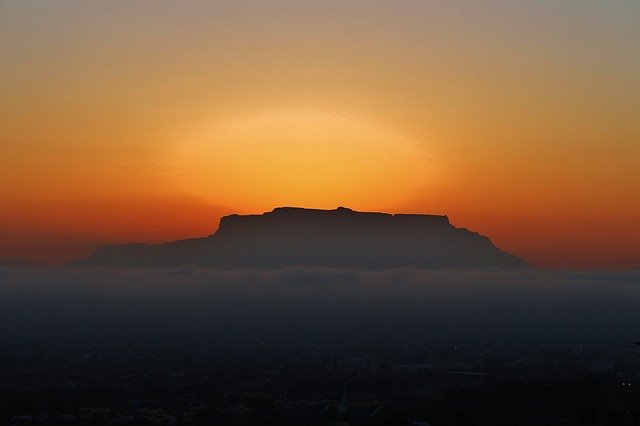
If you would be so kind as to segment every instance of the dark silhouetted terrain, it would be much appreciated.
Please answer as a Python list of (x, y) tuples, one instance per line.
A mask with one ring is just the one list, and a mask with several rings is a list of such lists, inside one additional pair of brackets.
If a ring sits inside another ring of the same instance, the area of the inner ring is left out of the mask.
[[(317, 267), (297, 267), (276, 270), (185, 268), (0, 268), (0, 424), (87, 424), (278, 425), (329, 425), (532, 426), (637, 425), (640, 421), (640, 347), (632, 343), (640, 338), (640, 272), (582, 272), (529, 270), (430, 270), (407, 268), (378, 271)], [(340, 409), (346, 383), (346, 410)]]
[(22, 259), (4, 258), (0, 258), (0, 267), (29, 267), (42, 266), (42, 265), (31, 263), (30, 261)]
[(209, 266), (219, 268), (258, 268), (271, 269), (292, 266), (320, 266), (379, 270), (400, 267), (414, 267), (426, 269), (453, 268), (476, 268), (495, 267), (511, 269), (529, 267), (524, 260), (500, 250), (485, 236), (451, 225), (446, 216), (405, 214), (363, 213), (340, 207), (335, 210), (317, 210), (285, 207), (260, 215), (231, 215), (222, 218), (217, 232), (206, 238), (183, 240), (160, 245), (132, 244), (101, 247), (89, 258), (76, 263), (81, 266), (138, 267), (173, 267), (185, 265)]

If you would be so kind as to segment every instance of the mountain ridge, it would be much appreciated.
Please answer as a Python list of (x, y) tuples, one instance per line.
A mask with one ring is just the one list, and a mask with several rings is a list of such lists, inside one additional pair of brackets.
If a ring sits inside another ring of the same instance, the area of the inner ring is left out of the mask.
[(245, 268), (272, 269), (293, 266), (321, 266), (362, 269), (386, 269), (400, 267), (414, 267), (428, 269), (497, 267), (510, 269), (531, 267), (523, 259), (500, 250), (486, 236), (452, 225), (446, 215), (409, 214), (394, 214), (375, 212), (358, 212), (342, 206), (332, 210), (309, 209), (297, 207), (278, 207), (269, 212), (251, 215), (232, 214), (221, 218), (218, 231), (206, 237), (181, 240), (155, 245), (137, 243), (99, 247), (92, 256), (74, 263), (75, 266), (154, 267), (176, 267), (190, 264), (224, 269)]
[(0, 258), (0, 267), (7, 268), (16, 268), (37, 267), (41, 267), (45, 265), (40, 263), (35, 263), (25, 259), (17, 258)]

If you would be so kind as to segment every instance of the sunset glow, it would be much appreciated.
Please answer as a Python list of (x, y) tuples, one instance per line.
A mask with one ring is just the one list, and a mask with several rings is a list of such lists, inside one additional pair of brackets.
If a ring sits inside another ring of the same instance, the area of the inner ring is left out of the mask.
[(162, 2), (3, 2), (0, 11), (0, 256), (60, 264), (91, 253), (100, 244), (123, 242), (158, 242), (212, 234), (222, 214), (259, 213), (284, 205), (325, 208), (343, 205), (355, 210), (447, 214), (453, 224), (486, 234), (501, 248), (540, 266), (559, 268), (625, 268), (640, 265), (640, 48), (640, 3), (628, 1), (511, 2), (470, 0), (445, 2), (312, 1)]
[(339, 203), (372, 208), (383, 200), (397, 202), (411, 196), (417, 182), (434, 182), (437, 165), (424, 144), (377, 125), (326, 112), (313, 111), (275, 111), (203, 127), (197, 130), (176, 155), (175, 169), (181, 171), (179, 178), (185, 188), (200, 194), (212, 203), (222, 198), (227, 204), (253, 209), (265, 209), (272, 205), (333, 206)]

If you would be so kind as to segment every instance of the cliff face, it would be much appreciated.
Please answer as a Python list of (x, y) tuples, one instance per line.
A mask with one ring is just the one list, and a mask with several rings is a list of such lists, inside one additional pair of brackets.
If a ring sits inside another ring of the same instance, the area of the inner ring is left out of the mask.
[(260, 215), (232, 215), (222, 218), (217, 232), (206, 238), (177, 241), (161, 245), (148, 245), (140, 244), (101, 247), (89, 258), (77, 263), (86, 266), (149, 267), (170, 267), (190, 264), (223, 268), (276, 268), (299, 265), (359, 268), (364, 269), (384, 269), (397, 267), (440, 268), (478, 268), (487, 267), (518, 268), (529, 267), (524, 260), (498, 250), (488, 238), (464, 229), (454, 228), (446, 216), (373, 213), (362, 213), (341, 207), (335, 210), (317, 210), (281, 207)]

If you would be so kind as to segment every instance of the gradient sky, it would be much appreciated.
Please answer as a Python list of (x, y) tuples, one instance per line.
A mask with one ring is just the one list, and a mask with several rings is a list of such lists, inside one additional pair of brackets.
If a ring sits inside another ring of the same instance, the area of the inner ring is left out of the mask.
[(499, 1), (190, 1), (29, 2), (0, 0), (0, 257), (20, 257), (56, 264), (89, 254), (97, 244), (138, 241), (158, 242), (213, 233), (222, 214), (260, 212), (282, 205), (327, 208), (343, 205), (359, 210), (448, 214), (454, 224), (486, 234), (500, 247), (545, 268), (624, 268), (640, 265), (640, 3), (635, 0)]

